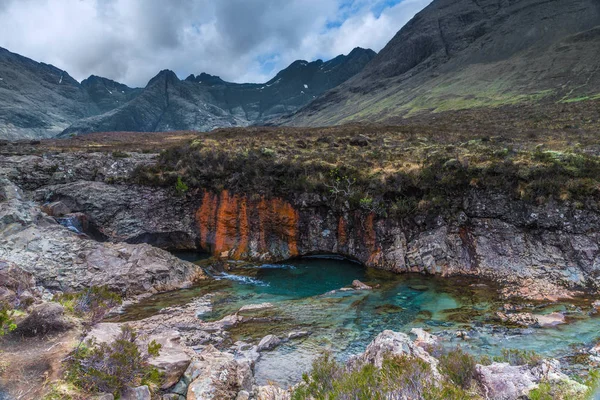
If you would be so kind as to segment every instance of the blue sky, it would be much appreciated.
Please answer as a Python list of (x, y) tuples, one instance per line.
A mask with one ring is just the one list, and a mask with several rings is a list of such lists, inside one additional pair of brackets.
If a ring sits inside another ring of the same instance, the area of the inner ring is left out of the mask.
[(53, 64), (80, 80), (92, 74), (101, 75), (134, 86), (143, 86), (162, 69), (173, 69), (181, 79), (192, 73), (206, 72), (234, 82), (264, 82), (295, 60), (329, 59), (341, 54), (346, 54), (358, 46), (379, 51), (412, 16), (426, 6), (432, 0), (172, 0), (168, 1), (158, 0), (1, 0), (0, 5), (0, 46), (37, 60)]

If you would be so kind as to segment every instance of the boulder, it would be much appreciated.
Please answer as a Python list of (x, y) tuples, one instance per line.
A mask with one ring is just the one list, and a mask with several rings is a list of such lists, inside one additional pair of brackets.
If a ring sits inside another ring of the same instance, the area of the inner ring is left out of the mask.
[(411, 341), (408, 335), (390, 330), (385, 330), (376, 337), (367, 347), (364, 353), (351, 359), (348, 366), (355, 367), (359, 367), (365, 364), (371, 364), (381, 369), (385, 356), (394, 355), (400, 356), (405, 355), (411, 357), (418, 358), (430, 365), (434, 379), (438, 381), (442, 379), (438, 369), (438, 360), (433, 357), (426, 351)]
[(537, 315), (535, 316), (538, 322), (541, 327), (552, 327), (558, 325), (564, 324), (566, 323), (564, 314), (557, 312), (545, 315)]
[(567, 376), (561, 372), (560, 363), (556, 360), (544, 360), (534, 366), (512, 366), (507, 363), (494, 363), (488, 366), (477, 365), (476, 370), (475, 379), (483, 389), (488, 398), (498, 400), (515, 400), (527, 397), (528, 393), (542, 382), (548, 382), (552, 384), (561, 383), (561, 389), (565, 394), (565, 398), (577, 397), (586, 393), (587, 387), (579, 383), (572, 380)]
[(143, 386), (132, 388), (126, 388), (122, 393), (120, 399), (123, 400), (152, 400), (151, 394), (148, 386)]
[(103, 393), (92, 397), (92, 400), (114, 400), (114, 398), (113, 394), (107, 393)]
[(301, 338), (309, 336), (311, 333), (307, 331), (293, 331), (288, 333), (287, 338), (288, 340), (292, 340)]
[(18, 324), (17, 333), (27, 336), (34, 336), (57, 332), (61, 332), (69, 329), (73, 326), (72, 322), (65, 317), (64, 312), (64, 307), (57, 303), (50, 302), (46, 303), (43, 303), (34, 307), (29, 315), (23, 321)]
[(161, 399), (162, 400), (185, 400), (185, 397), (175, 393), (167, 393), (169, 394), (164, 394)]
[(121, 324), (117, 323), (99, 323), (94, 325), (84, 340), (85, 341), (92, 340), (98, 343), (104, 343), (111, 344), (121, 332)]
[(421, 328), (414, 328), (410, 330), (411, 335), (417, 336), (415, 340), (414, 339), (414, 344), (421, 347), (437, 344), (438, 340), (439, 339), (435, 336), (427, 332)]
[(256, 400), (291, 400), (291, 394), (290, 392), (273, 385), (268, 385), (266, 386), (261, 386), (256, 389)]
[(241, 390), (251, 391), (253, 381), (252, 372), (249, 361), (243, 360), (238, 360), (234, 359), (233, 355), (219, 351), (213, 346), (209, 344), (199, 355), (199, 360), (192, 362), (184, 374), (185, 379), (190, 382), (188, 387), (186, 400), (207, 400), (219, 398), (235, 398)]
[(273, 304), (271, 303), (265, 302), (267, 303), (255, 304), (251, 304), (242, 306), (239, 310), (239, 312), (250, 311), (258, 311), (273, 308)]
[(358, 280), (354, 280), (352, 283), (352, 287), (357, 290), (372, 290), (372, 287), (368, 285), (367, 285), (362, 282)]
[(476, 379), (483, 388), (488, 398), (498, 400), (514, 400), (522, 397), (526, 397), (529, 391), (537, 387), (537, 384), (534, 377), (526, 366), (512, 366), (507, 363), (494, 363), (488, 366), (476, 365)]
[(152, 357), (149, 361), (149, 363), (163, 373), (163, 382), (160, 389), (167, 389), (177, 384), (180, 379), (190, 364), (191, 358), (185, 350), (185, 347), (180, 344), (181, 337), (178, 332), (172, 331), (156, 337), (152, 336), (145, 342), (145, 349), (147, 349), (147, 342), (154, 340), (162, 346), (157, 357)]
[(526, 327), (536, 325), (538, 322), (537, 318), (530, 313), (511, 313), (513, 314), (507, 313), (497, 312), (496, 315), (502, 322), (504, 322), (515, 325), (524, 326)]
[(46, 204), (41, 207), (41, 210), (50, 216), (57, 217), (62, 217), (66, 215), (71, 213), (70, 209), (64, 202), (60, 201), (50, 203)]
[(278, 346), (281, 342), (281, 341), (277, 336), (273, 335), (267, 335), (259, 342), (258, 347), (258, 351), (263, 351), (270, 350)]

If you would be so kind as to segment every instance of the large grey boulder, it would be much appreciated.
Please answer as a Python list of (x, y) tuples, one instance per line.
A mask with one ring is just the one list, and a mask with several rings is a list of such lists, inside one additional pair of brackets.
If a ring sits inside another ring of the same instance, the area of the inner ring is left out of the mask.
[(438, 370), (438, 360), (433, 357), (426, 351), (413, 342), (408, 335), (390, 330), (385, 330), (376, 337), (367, 347), (364, 353), (351, 359), (348, 364), (354, 367), (359, 367), (365, 364), (371, 364), (381, 369), (384, 359), (388, 356), (406, 356), (420, 359), (430, 365), (435, 380), (441, 380), (441, 376)]
[(507, 363), (494, 363), (487, 366), (477, 365), (475, 379), (481, 387), (487, 398), (495, 400), (515, 400), (527, 397), (530, 391), (538, 387), (541, 382), (548, 382), (552, 384), (560, 383), (566, 397), (570, 396), (583, 395), (589, 389), (585, 386), (572, 380), (561, 371), (560, 364), (557, 360), (545, 360), (534, 366), (522, 365), (524, 366), (513, 366)]

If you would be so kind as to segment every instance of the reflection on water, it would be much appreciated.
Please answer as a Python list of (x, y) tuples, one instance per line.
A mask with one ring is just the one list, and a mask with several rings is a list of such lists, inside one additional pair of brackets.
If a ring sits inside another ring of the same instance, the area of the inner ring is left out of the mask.
[[(398, 275), (365, 268), (349, 261), (330, 259), (302, 259), (279, 264), (241, 268), (234, 274), (220, 274), (219, 280), (207, 282), (195, 288), (155, 296), (129, 309), (123, 319), (138, 319), (154, 314), (163, 307), (186, 303), (199, 296), (209, 293), (217, 293), (213, 298), (213, 312), (203, 317), (213, 321), (238, 311), (243, 305), (270, 302), (276, 307), (268, 313), (275, 321), (243, 324), (231, 329), (232, 340), (256, 341), (268, 334), (284, 335), (293, 330), (307, 330), (312, 333), (310, 337), (285, 343), (274, 350), (263, 354), (256, 367), (256, 375), (259, 385), (269, 380), (285, 386), (299, 381), (303, 372), (309, 368), (312, 360), (326, 349), (343, 359), (362, 351), (375, 336), (386, 329), (408, 333), (412, 327), (422, 327), (443, 335), (450, 346), (458, 344), (474, 353), (499, 354), (502, 348), (515, 348), (533, 350), (549, 356), (561, 356), (569, 352), (572, 344), (584, 344), (594, 341), (599, 334), (600, 320), (583, 312), (573, 312), (570, 324), (550, 329), (506, 329), (497, 325), (495, 313), (502, 304), (495, 295), (496, 291), (490, 284), (464, 278), (441, 279), (419, 275)], [(350, 284), (355, 278), (376, 287), (373, 291), (341, 291), (337, 290)], [(539, 308), (536, 312), (571, 311), (563, 305)], [(466, 341), (455, 337), (456, 330), (467, 330), (471, 339)]]

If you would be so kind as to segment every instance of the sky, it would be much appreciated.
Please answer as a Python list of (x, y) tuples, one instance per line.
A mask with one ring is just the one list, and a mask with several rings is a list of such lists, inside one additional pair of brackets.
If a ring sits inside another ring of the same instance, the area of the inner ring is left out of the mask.
[(233, 82), (266, 82), (279, 71), (298, 59), (310, 61), (318, 59), (328, 60), (340, 54), (347, 54), (355, 47), (369, 48), (378, 51), (418, 12), (432, 0), (0, 0), (0, 47), (65, 70), (79, 81), (93, 74), (109, 78), (133, 86), (142, 87), (162, 69), (171, 69), (182, 79), (190, 74), (209, 73)]

